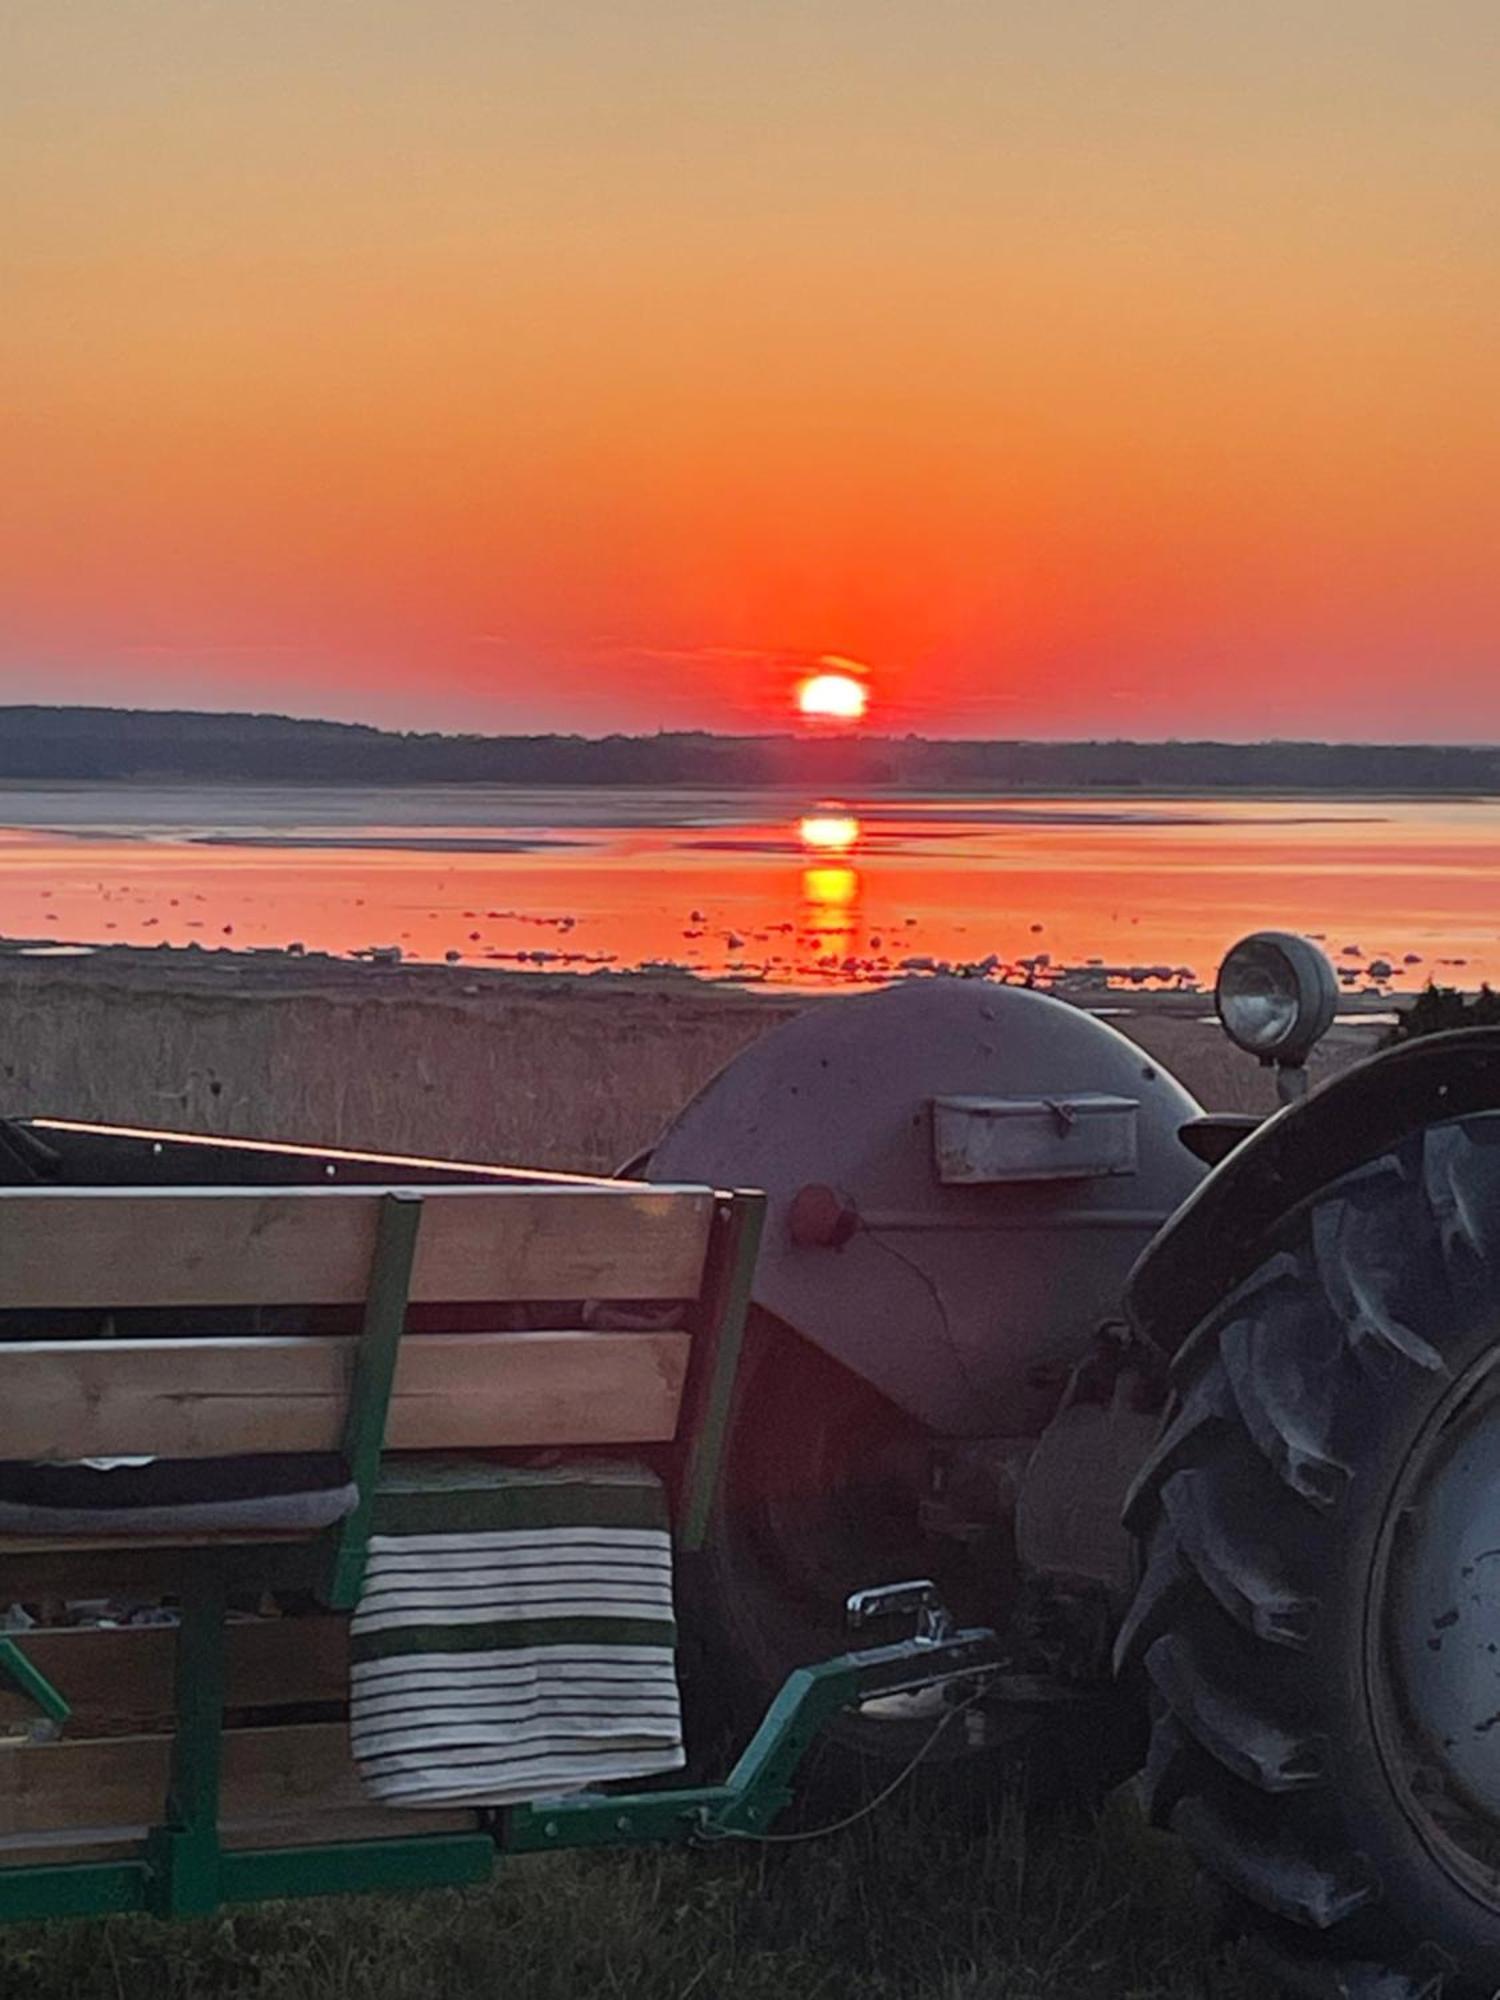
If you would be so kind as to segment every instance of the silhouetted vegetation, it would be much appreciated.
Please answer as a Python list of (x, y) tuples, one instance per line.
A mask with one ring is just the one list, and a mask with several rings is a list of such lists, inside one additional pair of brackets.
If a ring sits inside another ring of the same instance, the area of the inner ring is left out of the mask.
[(1500, 996), (1486, 983), (1474, 994), (1466, 994), (1456, 989), (1429, 983), (1382, 1038), (1385, 1046), (1455, 1029), (1500, 1025)]
[(719, 736), (706, 733), (662, 733), (648, 736), (452, 735), (390, 732), (360, 725), (262, 715), (31, 706), (0, 708), (0, 780), (183, 780), (389, 784), (482, 783), (723, 787), (786, 785), (801, 789), (864, 791), (885, 786), (948, 792), (1142, 791), (1485, 794), (1500, 791), (1500, 749), (1486, 746), (1094, 741), (1069, 743), (876, 737)]

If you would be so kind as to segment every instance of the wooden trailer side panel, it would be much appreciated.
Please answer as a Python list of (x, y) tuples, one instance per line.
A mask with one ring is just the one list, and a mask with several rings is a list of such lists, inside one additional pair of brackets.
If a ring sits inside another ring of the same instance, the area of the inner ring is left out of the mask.
[[(476, 1822), (473, 1813), (398, 1810), (370, 1805), (350, 1755), (346, 1724), (336, 1723), (228, 1730), (223, 1738), (219, 1831), (224, 1845), (311, 1845), (349, 1836), (332, 1828), (357, 1826), (365, 1838), (470, 1830)], [(0, 1746), (0, 1843), (14, 1849), (69, 1834), (79, 1846), (129, 1841), (159, 1822), (170, 1773), (173, 1740), (167, 1733), (141, 1736), (69, 1740), (43, 1745)]]
[[(177, 1633), (174, 1626), (38, 1628), (25, 1635), (24, 1651), (31, 1663), (65, 1694), (71, 1709), (68, 1738), (146, 1736), (170, 1728), (175, 1704), (174, 1681)], [(302, 1616), (231, 1621), (226, 1630), (226, 1709), (270, 1711), (301, 1706), (343, 1705), (349, 1693), (348, 1621), (330, 1613)], [(0, 1680), (0, 1728), (19, 1728), (34, 1718), (35, 1710), (22, 1693)]]

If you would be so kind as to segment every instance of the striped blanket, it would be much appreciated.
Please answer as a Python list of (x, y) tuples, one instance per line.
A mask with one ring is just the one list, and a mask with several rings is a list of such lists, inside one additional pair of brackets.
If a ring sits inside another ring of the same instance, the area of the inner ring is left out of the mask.
[(671, 1546), (664, 1492), (654, 1475), (638, 1466), (592, 1464), (544, 1470), (427, 1461), (409, 1469), (387, 1463), (376, 1504), (366, 1579), (351, 1624), (351, 1733), (353, 1753), (367, 1791), (383, 1803), (400, 1806), (497, 1805), (677, 1769), (684, 1761), (674, 1658)]

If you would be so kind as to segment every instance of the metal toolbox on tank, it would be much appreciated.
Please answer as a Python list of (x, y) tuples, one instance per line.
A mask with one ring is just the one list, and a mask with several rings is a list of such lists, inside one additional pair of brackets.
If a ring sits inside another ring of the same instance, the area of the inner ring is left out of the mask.
[(1137, 1165), (1137, 1100), (1111, 1094), (1082, 1092), (1065, 1096), (1022, 1098), (947, 1096), (933, 1099), (933, 1142), (937, 1175), (944, 1184), (960, 1185), (1096, 1178), (1135, 1173)]

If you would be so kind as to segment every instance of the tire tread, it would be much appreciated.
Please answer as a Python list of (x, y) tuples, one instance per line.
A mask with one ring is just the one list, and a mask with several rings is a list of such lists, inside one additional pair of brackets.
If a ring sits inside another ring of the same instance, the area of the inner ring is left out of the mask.
[(1434, 2000), (1438, 1994), (1482, 1992), (1497, 1951), (1492, 1919), (1477, 1915), (1469, 1936), (1441, 1941), (1457, 1953), (1457, 1987), (1432, 1961), (1430, 1914), (1386, 1893), (1332, 1773), (1330, 1740), (1319, 1726), (1334, 1649), (1353, 1642), (1327, 1581), (1341, 1572), (1357, 1511), (1379, 1487), (1367, 1470), (1381, 1437), (1440, 1395), (1464, 1346), (1497, 1324), (1500, 1288), (1500, 1113), (1429, 1129), (1331, 1186), (1281, 1225), (1260, 1269), (1192, 1333), (1173, 1365), (1176, 1407), (1131, 1492), (1127, 1521), (1146, 1549), (1141, 1591), (1120, 1632), (1120, 1669), (1144, 1668), (1153, 1698), (1153, 1740), (1139, 1795), (1154, 1820), (1177, 1829), (1291, 1990), (1341, 2000)]

